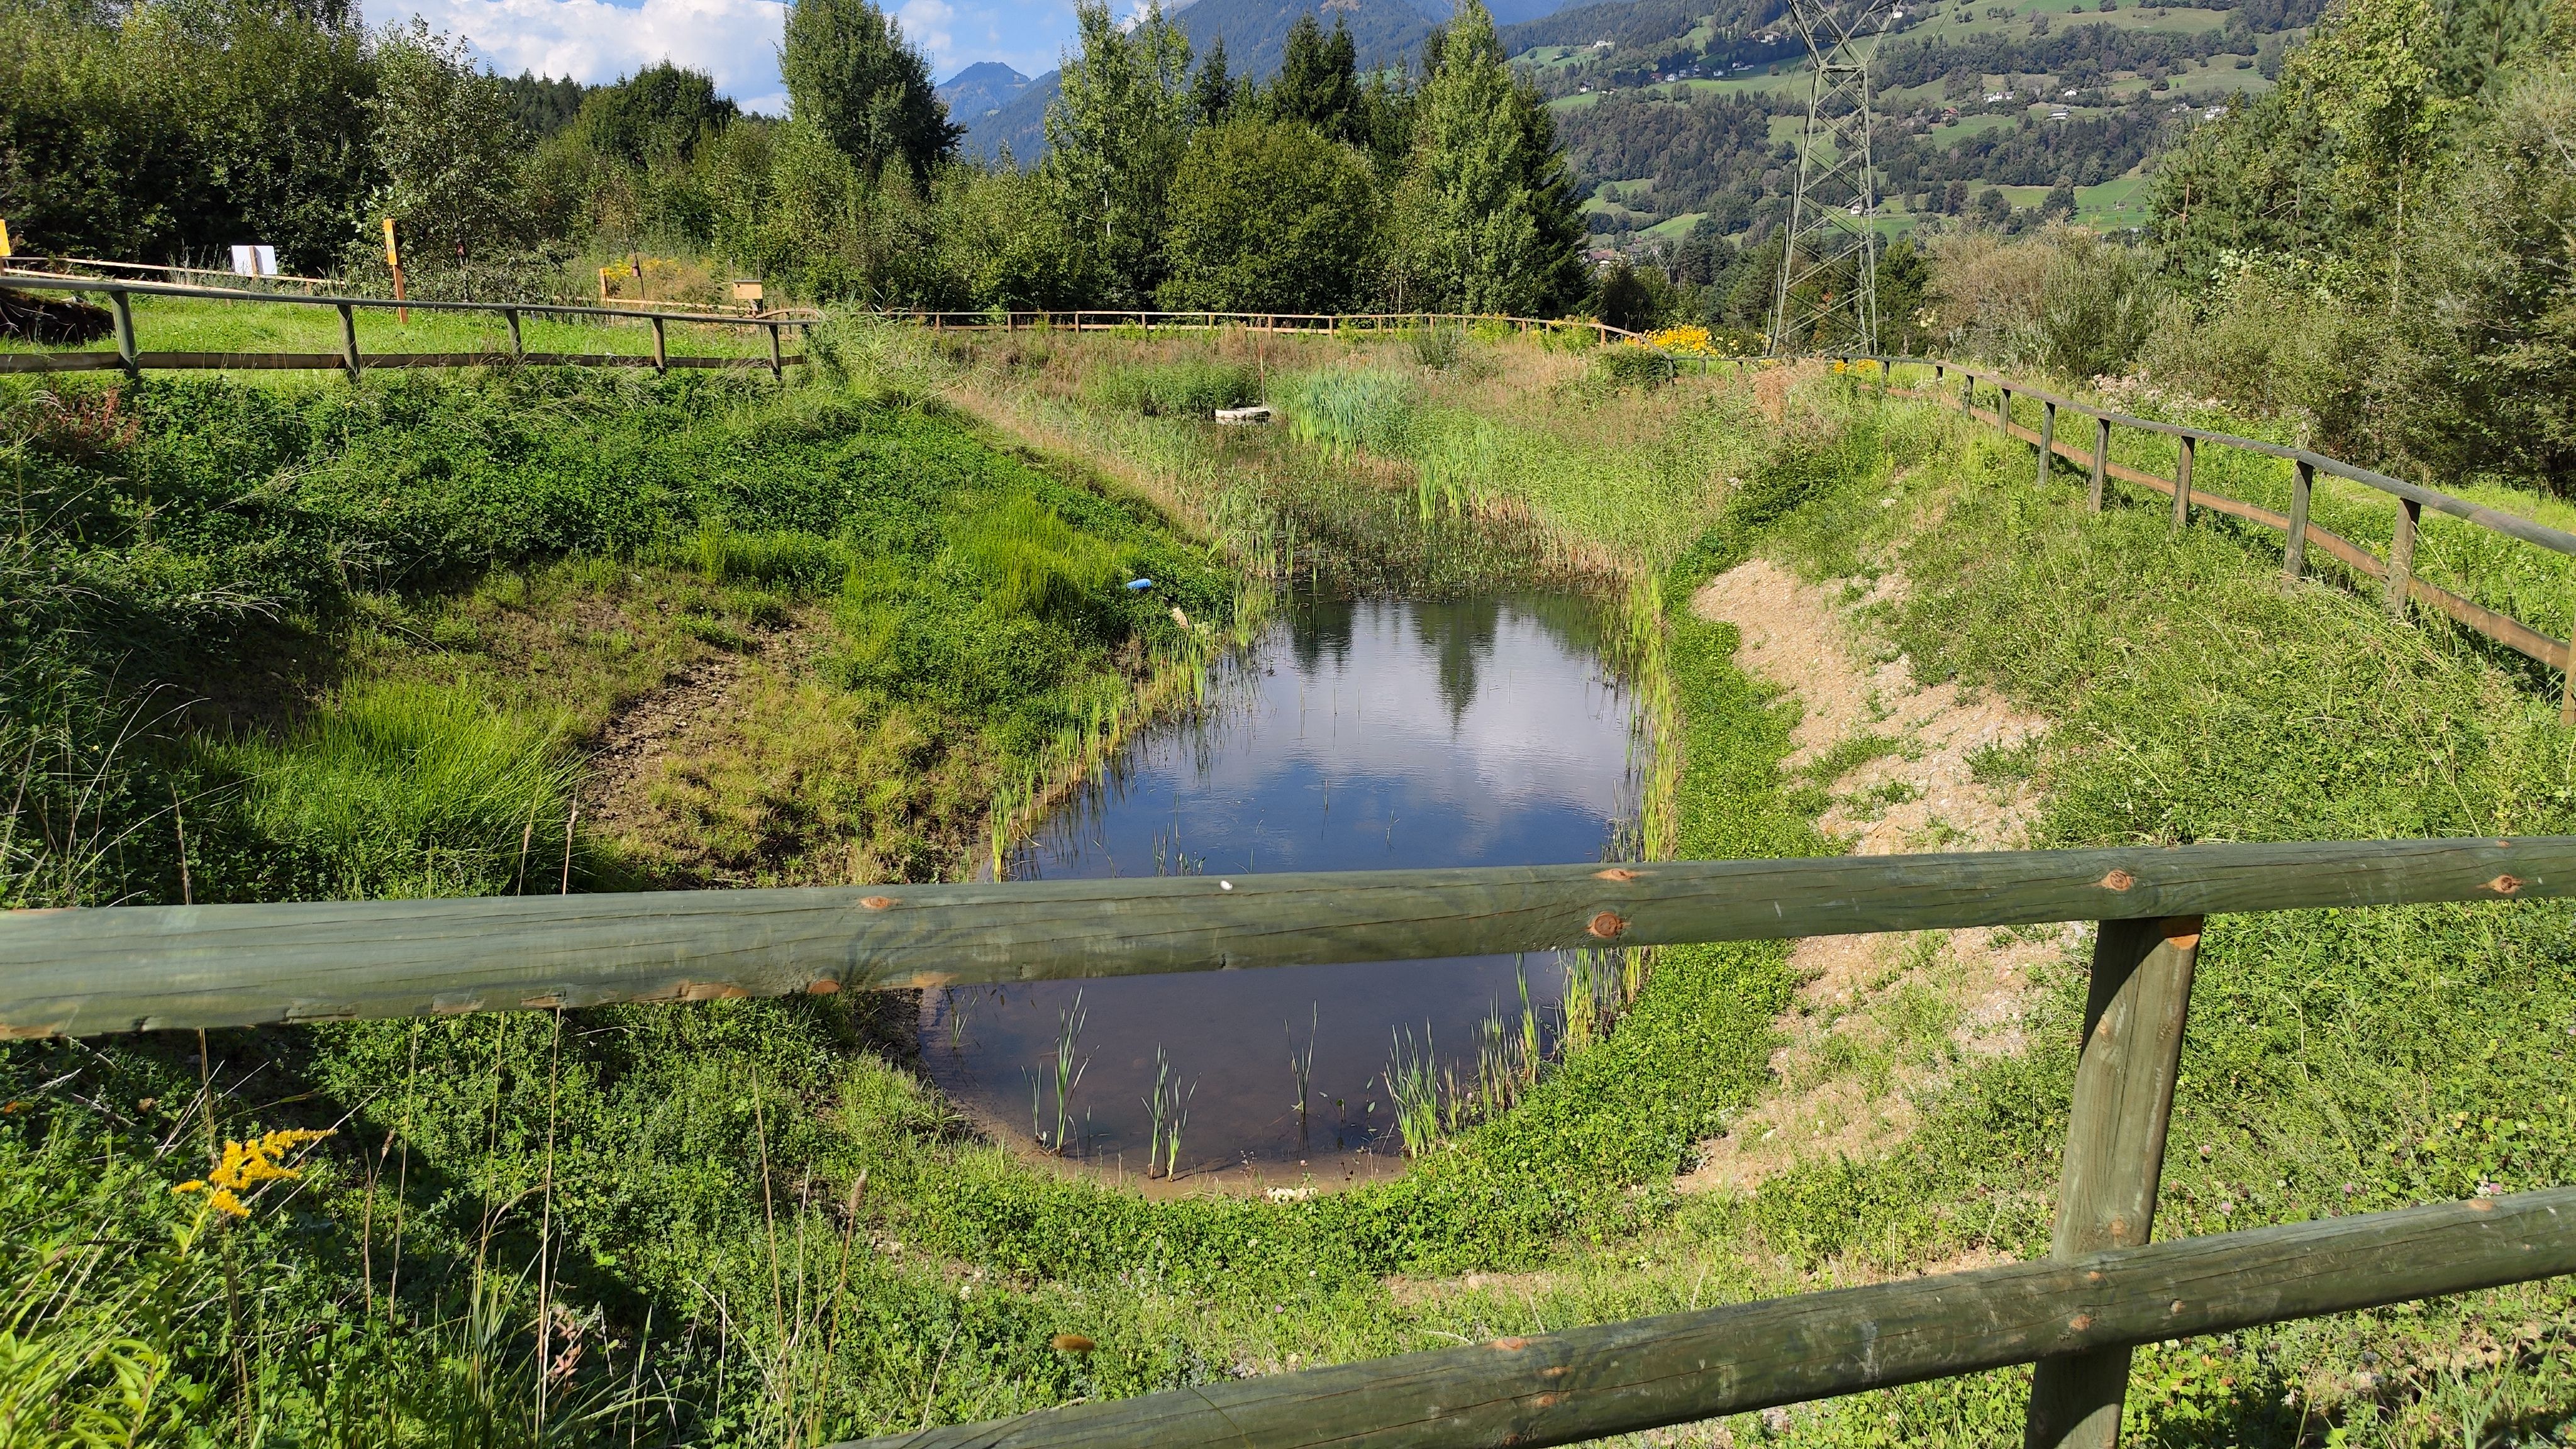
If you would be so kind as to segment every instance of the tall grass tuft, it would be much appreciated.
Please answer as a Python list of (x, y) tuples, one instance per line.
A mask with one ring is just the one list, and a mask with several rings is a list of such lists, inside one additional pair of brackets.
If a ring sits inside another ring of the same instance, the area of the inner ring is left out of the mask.
[(1465, 335), (1463, 328), (1435, 324), (1425, 327), (1407, 328), (1404, 335), (1417, 364), (1425, 369), (1443, 371), (1455, 367), (1461, 359)]
[(710, 584), (753, 583), (782, 587), (801, 594), (827, 594), (840, 588), (851, 563), (850, 549), (836, 540), (801, 530), (735, 530), (721, 517), (703, 519), (697, 533), (682, 547), (670, 550), (669, 562), (685, 564)]
[(258, 833), (287, 847), (322, 874), (312, 884), (346, 897), (422, 897), (556, 888), (545, 863), (565, 856), (577, 770), (554, 727), (491, 708), (456, 690), (418, 683), (385, 683), (363, 688), (318, 714), (285, 743), (257, 740), (207, 747), (220, 766), (247, 779), (244, 816)]
[(1262, 385), (1255, 367), (1208, 358), (1188, 358), (1164, 363), (1122, 365), (1107, 369), (1092, 379), (1089, 390), (1094, 406), (1152, 417), (1208, 417), (1218, 409), (1243, 406), (1259, 400)]
[(1292, 435), (1300, 441), (1325, 448), (1338, 460), (1365, 451), (1395, 455), (1403, 452), (1415, 409), (1413, 384), (1397, 373), (1380, 370), (1328, 369), (1287, 378), (1273, 388), (1274, 400), (1287, 415)]
[(1073, 1101), (1088, 1065), (1088, 1057), (1077, 1058), (1079, 1037), (1088, 1018), (1081, 993), (1077, 992), (1073, 1002), (1059, 1012), (1059, 1033), (1056, 1047), (1049, 1060), (1048, 1083), (1052, 1086), (1054, 1131), (1051, 1139), (1041, 1136), (1058, 1156), (1070, 1156), (1073, 1116)]
[(1292, 1027), (1284, 1027), (1289, 1037), (1289, 1066), (1297, 1088), (1296, 1107), (1299, 1141), (1302, 1147), (1307, 1138), (1315, 1045), (1318, 1034), (1315, 1011), (1310, 1009), (1310, 1032), (1306, 1043), (1301, 1050), (1295, 1040)]
[(1000, 619), (1023, 614), (1056, 618), (1098, 599), (1117, 583), (1122, 555), (1118, 549), (1076, 529), (1039, 499), (1025, 492), (1008, 495), (992, 506), (964, 515), (951, 525), (948, 538), (949, 559), (983, 583), (985, 610)]
[(1408, 1156), (1419, 1157), (1438, 1139), (1441, 1121), (1441, 1091), (1428, 1024), (1421, 1047), (1415, 1047), (1408, 1028), (1391, 1036), (1392, 1053), (1381, 1077), (1390, 1097), (1401, 1139)]

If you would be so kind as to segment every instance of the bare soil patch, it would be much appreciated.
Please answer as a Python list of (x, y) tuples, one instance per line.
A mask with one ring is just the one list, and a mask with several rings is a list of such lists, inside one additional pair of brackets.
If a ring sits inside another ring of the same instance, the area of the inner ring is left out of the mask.
[[(2046, 721), (1948, 684), (1919, 685), (1903, 657), (1873, 648), (1854, 623), (1854, 609), (1903, 587), (1894, 574), (1856, 600), (1835, 586), (1808, 584), (1771, 562), (1755, 559), (1712, 581), (1691, 600), (1695, 613), (1740, 629), (1739, 661), (1751, 674), (1789, 692), (1803, 708), (1786, 767), (1832, 795), (1819, 825), (1859, 854), (2014, 848), (2023, 842), (2037, 802), (2023, 762)], [(1799, 1159), (1828, 1154), (1879, 1156), (1912, 1129), (1916, 1102), (1965, 1057), (2018, 1052), (2037, 967), (2058, 958), (2075, 942), (2075, 927), (2042, 927), (1809, 938), (1796, 946), (1789, 961), (1801, 984), (1795, 1005), (1777, 1023), (1785, 1040), (1771, 1064), (1779, 1089), (1702, 1147), (1700, 1164), (1676, 1183), (1681, 1190), (1748, 1189)]]

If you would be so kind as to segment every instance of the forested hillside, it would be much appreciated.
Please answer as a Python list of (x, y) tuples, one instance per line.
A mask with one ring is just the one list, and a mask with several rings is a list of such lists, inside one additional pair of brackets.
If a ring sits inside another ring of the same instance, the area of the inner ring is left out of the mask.
[(664, 62), (604, 86), (481, 74), (463, 41), (416, 26), (370, 31), (350, 12), (287, 0), (144, 0), (115, 14), (66, 0), (0, 7), (0, 210), (21, 253), (200, 263), (246, 240), (271, 244), (288, 273), (330, 273), (371, 292), (390, 288), (381, 223), (396, 222), (413, 297), (626, 297), (718, 301), (729, 277), (763, 280), (772, 300), (953, 308), (1156, 305), (1313, 311), (1397, 306), (1549, 313), (1582, 304), (1581, 225), (1542, 100), (1508, 72), (1489, 17), (1473, 5), (1440, 30), (1407, 0), (1338, 12), (1329, 31), (1302, 7), (1202, 0), (1191, 23), (1243, 22), (1246, 52), (1151, 10), (1131, 24), (1089, 4), (1064, 73), (1020, 88), (994, 114), (1033, 112), (1047, 144), (1006, 165), (960, 157), (962, 131), (897, 24), (864, 0), (801, 0), (790, 12), (780, 59), (791, 106), (784, 121), (744, 113), (704, 74)]
[(2154, 163), (2150, 227), (2135, 247), (2108, 246), (2062, 230), (2011, 244), (1992, 231), (1940, 239), (1924, 314), (1928, 342), (2079, 380), (2102, 376), (2145, 405), (2233, 408), (2325, 451), (2417, 476), (2502, 478), (2563, 493), (2576, 488), (2576, 165), (2576, 20), (2558, 0), (2346, 0), (2282, 61), (2278, 86), (2172, 138)]
[[(1449, 16), (1449, 8), (1437, 0), (1339, 0), (1328, 7), (1319, 0), (1195, 0), (1169, 17), (1199, 56), (1224, 55), (1226, 73), (1243, 81), (1267, 82), (1288, 62), (1289, 38), (1301, 26), (1319, 30), (1327, 14), (1335, 36), (1348, 36), (1351, 54), (1360, 72), (1405, 71), (1418, 66), (1431, 33)], [(1048, 72), (992, 113), (960, 112), (968, 127), (964, 150), (973, 157), (994, 162), (1006, 152), (1024, 164), (1041, 159), (1050, 144), (1045, 128), (1045, 114), (1060, 94), (1060, 72)]]
[[(2230, 8), (2123, 4), (2121, 0), (2018, 0), (2014, 2), (1894, 6), (1872, 62), (1879, 122), (1873, 136), (1891, 234), (1940, 229), (1976, 206), (1990, 225), (2022, 230), (2070, 209), (2092, 226), (2131, 230), (2144, 222), (2136, 201), (2147, 159), (2162, 142), (2268, 86), (2285, 51), (2322, 12), (2322, 0), (2256, 0)], [(1795, 176), (1795, 144), (1809, 89), (1805, 50), (1777, 0), (1628, 0), (1564, 11), (1505, 30), (1517, 64), (1554, 98), (1578, 185), (1590, 194), (1591, 228), (1604, 246), (1671, 244), (1692, 233), (1754, 244), (1778, 223)]]

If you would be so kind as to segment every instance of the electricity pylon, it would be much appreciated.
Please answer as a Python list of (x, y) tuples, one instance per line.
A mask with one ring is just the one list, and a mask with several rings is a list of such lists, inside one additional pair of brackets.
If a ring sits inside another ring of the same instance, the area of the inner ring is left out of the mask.
[(1789, 0), (1790, 16), (1809, 49), (1813, 66), (1809, 107), (1767, 346), (1772, 355), (1829, 352), (1876, 353), (1879, 336), (1875, 270), (1879, 247), (1875, 224), (1878, 193), (1870, 140), (1873, 119), (1869, 54), (1885, 27), (1892, 0)]

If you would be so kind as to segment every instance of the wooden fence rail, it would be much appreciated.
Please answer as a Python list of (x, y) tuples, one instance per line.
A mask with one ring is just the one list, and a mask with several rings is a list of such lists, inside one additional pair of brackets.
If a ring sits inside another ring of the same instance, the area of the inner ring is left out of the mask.
[(1796, 1296), (1182, 1389), (864, 1441), (868, 1449), (1115, 1449), (1148, 1444), (1167, 1449), (1450, 1449), (1454, 1446), (1550, 1446), (2025, 1363), (2116, 1353), (2150, 1341), (2213, 1333), (2576, 1272), (2576, 1189), (2560, 1188), (2505, 1197), (2417, 1207)]
[(2576, 837), (2269, 844), (1427, 870), (24, 911), (0, 915), (0, 1036), (27, 1037), (962, 984), (1358, 961), (1398, 961), (1543, 950), (2303, 909), (2576, 895)]
[[(104, 294), (113, 312), (116, 350), (0, 354), (0, 375), (121, 369), (131, 375), (149, 370), (340, 370), (354, 381), (371, 368), (444, 368), (519, 365), (714, 369), (767, 368), (775, 377), (808, 359), (782, 351), (782, 332), (788, 327), (811, 328), (815, 317), (779, 315), (753, 317), (701, 312), (545, 303), (481, 303), (279, 293), (161, 283), (12, 272), (0, 276), (0, 287), (16, 290)], [(338, 353), (223, 353), (142, 351), (130, 301), (138, 295), (277, 305), (331, 307), (339, 312), (342, 347)], [(467, 312), (501, 316), (510, 340), (506, 350), (448, 353), (361, 354), (354, 317), (360, 309)], [(521, 344), (521, 318), (527, 316), (577, 317), (645, 322), (653, 334), (651, 355), (527, 352)], [(768, 357), (673, 356), (667, 350), (667, 324), (675, 321), (693, 325), (761, 329), (767, 331)]]
[(1423, 312), (1290, 314), (1253, 312), (1140, 310), (1136, 309), (1016, 310), (998, 308), (979, 311), (955, 310), (889, 309), (880, 315), (917, 322), (936, 331), (1061, 329), (1079, 332), (1130, 329), (1141, 331), (1199, 331), (1233, 328), (1272, 333), (1398, 330), (1417, 327), (1507, 325), (1519, 332), (1560, 331), (1591, 335), (1597, 341), (1641, 339), (1643, 335), (1590, 318), (1536, 318), (1505, 314), (1458, 314)]
[[(2056, 459), (2063, 459), (2089, 472), (2088, 507), (2100, 512), (2106, 478), (2129, 482), (2170, 497), (2174, 528), (2187, 527), (2193, 509), (2204, 509), (2281, 531), (2285, 537), (2283, 573), (2293, 579), (2303, 576), (2312, 547), (2380, 585), (2386, 607), (2401, 618), (2410, 603), (2431, 607), (2464, 627), (2560, 672), (2560, 723), (2576, 726), (2576, 648), (2520, 620), (2413, 576), (2413, 556), (2422, 513), (2428, 508), (2560, 555), (2576, 559), (2576, 534), (2304, 449), (2186, 425), (2132, 416), (2027, 386), (1988, 370), (1935, 359), (1856, 355), (1840, 361), (1876, 365), (1883, 382), (1902, 366), (1930, 370), (1936, 389), (1956, 374), (1961, 411), (2039, 449), (2039, 481), (2048, 480)], [(2291, 507), (2287, 515), (2196, 487), (2192, 475), (2202, 446), (2231, 448), (2289, 461), (2293, 466)], [(2313, 487), (2318, 474), (2341, 478), (2390, 495), (2398, 505), (2387, 559), (2312, 522)], [(2109, 461), (2109, 440), (2114, 426), (2175, 438), (2176, 467), (2170, 478)], [(2086, 444), (2056, 436), (2057, 416), (2062, 411), (2095, 421), (2092, 438)], [(2016, 398), (2039, 406), (2036, 429), (2015, 421), (2011, 409)], [(1991, 408), (1978, 405), (1981, 384), (1995, 402)]]
[(1354, 960), (1388, 961), (1569, 946), (1624, 945), (2099, 920), (2048, 1261), (1574, 1331), (940, 1430), (897, 1441), (926, 1445), (1197, 1443), (1257, 1446), (1549, 1444), (2021, 1362), (2036, 1363), (2025, 1445), (2096, 1449), (2116, 1443), (2131, 1345), (2576, 1271), (2576, 1188), (2148, 1246), (2203, 919), (2209, 913), (2551, 898), (2576, 894), (2576, 837), (2213, 845), (2143, 849), (408, 901), (24, 911), (0, 916), (0, 1035), (17, 1037), (572, 1006)]

